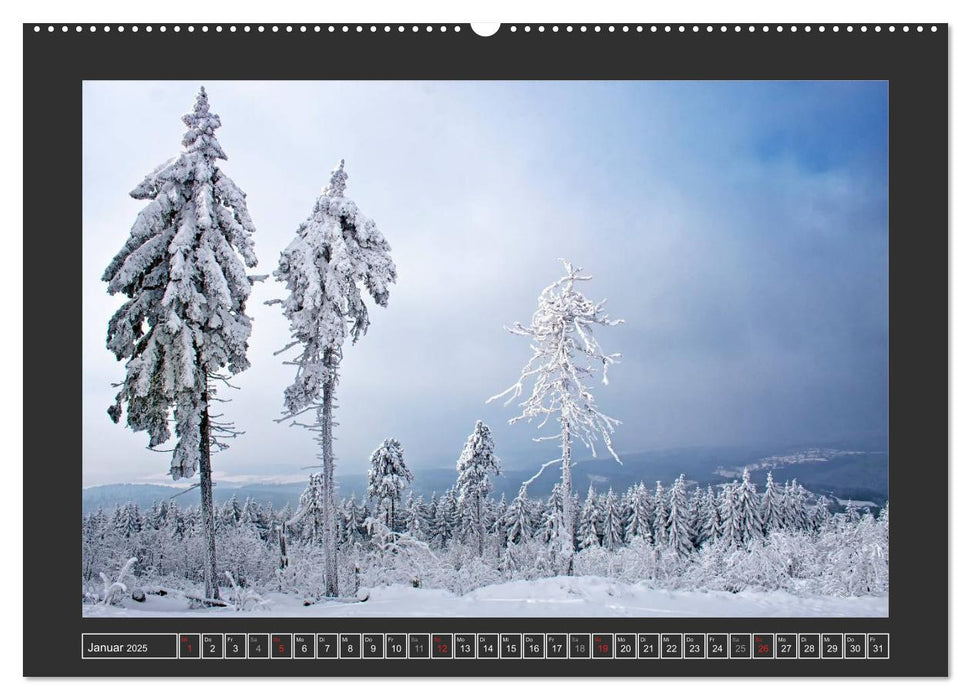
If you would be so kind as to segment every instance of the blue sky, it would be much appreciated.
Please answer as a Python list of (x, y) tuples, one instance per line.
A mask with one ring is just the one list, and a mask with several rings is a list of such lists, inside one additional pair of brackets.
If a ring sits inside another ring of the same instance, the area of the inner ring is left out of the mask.
[[(392, 246), (400, 277), (387, 309), (377, 309), (367, 338), (345, 352), (337, 433), (338, 470), (364, 472), (370, 451), (387, 436), (400, 438), (412, 469), (451, 466), (478, 417), (494, 427), (499, 454), (524, 467), (546, 460), (556, 448), (532, 446), (533, 426), (505, 426), (514, 409), (483, 403), (515, 380), (530, 351), (524, 340), (503, 332), (503, 324), (530, 319), (539, 290), (559, 275), (557, 257), (567, 257), (594, 276), (586, 290), (628, 323), (600, 334), (605, 350), (624, 353), (608, 387), (597, 388), (602, 410), (624, 421), (615, 438), (620, 454), (651, 448), (807, 442), (886, 431), (888, 351), (887, 85), (883, 82), (207, 82), (211, 105), (224, 124), (218, 135), (230, 159), (221, 166), (248, 195), (260, 268), (266, 274), (310, 211), (335, 162), (344, 157), (350, 176), (347, 193), (377, 222)], [(105, 413), (123, 369), (103, 346), (107, 318), (122, 300), (107, 296), (100, 272), (123, 243), (141, 203), (126, 196), (148, 171), (179, 151), (182, 113), (192, 106), (197, 82), (86, 82), (83, 91), (84, 202), (83, 461), (85, 484), (166, 479), (166, 456), (145, 451), (146, 437), (112, 424)], [(240, 389), (227, 411), (246, 434), (215, 461), (217, 476), (293, 475), (314, 460), (314, 444), (304, 432), (274, 423), (290, 373), (272, 353), (287, 342), (287, 327), (277, 308), (261, 303), (282, 293), (271, 281), (253, 292), (252, 368), (236, 379)]]

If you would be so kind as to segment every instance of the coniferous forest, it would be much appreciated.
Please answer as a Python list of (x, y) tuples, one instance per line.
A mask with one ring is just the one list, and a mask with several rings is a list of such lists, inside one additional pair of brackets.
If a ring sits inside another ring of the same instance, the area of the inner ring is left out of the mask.
[[(794, 482), (759, 489), (746, 477), (718, 488), (688, 489), (683, 480), (649, 489), (642, 483), (621, 494), (589, 491), (583, 498), (573, 497), (578, 519), (574, 576), (601, 576), (630, 584), (644, 581), (656, 588), (736, 592), (748, 589), (816, 595), (851, 596), (884, 595), (888, 590), (889, 507), (875, 512), (850, 508), (835, 513)], [(555, 542), (562, 508), (558, 489), (545, 500), (530, 498), (523, 489), (511, 502), (484, 497), (476, 509), (463, 504), (459, 486), (427, 499), (404, 494), (382, 499), (348, 498), (337, 504), (338, 589), (349, 594), (389, 585), (445, 589), (459, 595), (490, 584), (557, 576)], [(320, 479), (314, 474), (297, 508), (277, 509), (251, 501), (230, 500), (215, 514), (218, 570), (224, 573), (230, 604), (256, 610), (269, 592), (291, 593), (305, 603), (324, 598)], [(144, 512), (130, 503), (83, 517), (83, 590), (86, 603), (104, 602), (105, 584), (98, 574), (105, 572), (111, 580), (131, 557), (135, 559), (123, 581), (147, 591), (201, 587), (205, 547), (198, 507), (182, 508), (163, 500)], [(479, 554), (479, 531), (484, 533)]]

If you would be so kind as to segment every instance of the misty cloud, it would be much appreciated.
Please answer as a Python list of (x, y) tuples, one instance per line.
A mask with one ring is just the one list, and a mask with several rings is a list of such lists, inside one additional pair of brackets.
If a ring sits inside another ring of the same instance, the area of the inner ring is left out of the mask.
[[(609, 386), (596, 388), (602, 410), (623, 420), (614, 442), (621, 454), (653, 447), (811, 440), (886, 429), (888, 352), (887, 84), (880, 82), (719, 83), (523, 82), (472, 83), (209, 82), (205, 86), (224, 126), (217, 134), (230, 159), (221, 165), (248, 195), (261, 274), (270, 272), (340, 158), (347, 161), (349, 195), (389, 239), (400, 276), (387, 309), (373, 309), (371, 331), (356, 347), (346, 349), (338, 395), (337, 471), (363, 473), (371, 450), (388, 436), (400, 439), (412, 470), (452, 465), (478, 417), (493, 427), (499, 456), (544, 461), (555, 447), (534, 448), (534, 427), (505, 425), (513, 410), (484, 400), (512, 383), (530, 353), (526, 341), (503, 332), (503, 324), (530, 319), (538, 292), (560, 274), (557, 257), (567, 257), (595, 276), (584, 292), (608, 300), (608, 311), (628, 323), (601, 333), (604, 350), (624, 353)], [(147, 172), (177, 152), (183, 129), (179, 117), (190, 106), (198, 84), (182, 82), (86, 82), (84, 86), (83, 300), (84, 484), (166, 479), (168, 456), (145, 451), (146, 437), (111, 423), (105, 412), (123, 370), (103, 345), (107, 320), (122, 300), (109, 297), (99, 277), (143, 204), (126, 196)], [(248, 309), (255, 318), (249, 369), (234, 381), (241, 388), (225, 411), (247, 433), (215, 460), (220, 474), (293, 474), (315, 461), (315, 445), (306, 432), (275, 423), (291, 373), (273, 353), (288, 342), (287, 326), (278, 309), (262, 304), (284, 292), (271, 280), (256, 287)]]

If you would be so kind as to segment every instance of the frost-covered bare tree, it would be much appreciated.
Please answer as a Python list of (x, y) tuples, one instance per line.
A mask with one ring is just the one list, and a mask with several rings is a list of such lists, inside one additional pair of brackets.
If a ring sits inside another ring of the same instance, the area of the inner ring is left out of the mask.
[(563, 531), (560, 537), (560, 548), (564, 569), (571, 573), (574, 550), (574, 517), (572, 503), (572, 443), (576, 437), (596, 456), (596, 443), (602, 440), (611, 455), (620, 463), (612, 444), (612, 435), (619, 421), (601, 412), (588, 385), (590, 378), (599, 373), (605, 385), (608, 381), (608, 368), (620, 360), (620, 354), (605, 354), (594, 335), (594, 328), (614, 326), (624, 322), (619, 319), (610, 319), (604, 310), (606, 300), (593, 302), (576, 289), (577, 283), (593, 279), (568, 261), (561, 260), (567, 273), (540, 293), (537, 308), (528, 327), (518, 323), (506, 328), (511, 333), (529, 338), (534, 353), (523, 369), (519, 380), (505, 391), (490, 398), (489, 402), (508, 396), (507, 405), (523, 395), (525, 385), (532, 382), (532, 390), (520, 405), (521, 413), (510, 420), (510, 424), (538, 419), (540, 430), (552, 419), (559, 423), (559, 434), (533, 438), (537, 441), (560, 440), (561, 457), (544, 464), (536, 475), (525, 483), (530, 483), (548, 466), (559, 462), (561, 466), (563, 502)]
[(206, 545), (204, 571), (206, 599), (218, 599), (211, 475), (211, 451), (226, 447), (220, 437), (236, 435), (234, 428), (210, 412), (215, 380), (225, 380), (250, 366), (246, 356), (252, 321), (245, 308), (255, 278), (247, 275), (244, 268), (257, 265), (250, 234), (255, 230), (246, 205), (246, 196), (216, 163), (227, 158), (214, 134), (221, 124), (218, 115), (210, 112), (206, 91), (200, 88), (193, 110), (181, 118), (188, 128), (182, 140), (183, 152), (155, 169), (130, 193), (134, 199), (149, 200), (136, 219), (126, 243), (102, 275), (110, 294), (120, 293), (129, 298), (108, 322), (107, 346), (118, 360), (125, 360), (126, 375), (108, 415), (118, 423), (127, 403), (127, 424), (131, 429), (149, 433), (149, 448), (156, 449), (171, 437), (170, 421), (174, 418), (176, 440), (169, 469), (173, 479), (192, 477), (198, 470)]
[(499, 475), (500, 461), (496, 455), (494, 442), (490, 429), (479, 419), (467, 440), (456, 466), (458, 473), (457, 484), (460, 506), (467, 509), (475, 538), (477, 553), (482, 557), (485, 534), (485, 524), (482, 504), (491, 489), (489, 474)]
[[(284, 416), (280, 420), (313, 430), (319, 445), (323, 480), (323, 517), (324, 577), (326, 596), (338, 596), (336, 514), (334, 496), (333, 409), (343, 345), (349, 337), (354, 344), (367, 332), (370, 317), (361, 292), (366, 291), (379, 306), (387, 306), (390, 286), (396, 279), (396, 268), (390, 256), (390, 247), (374, 222), (359, 211), (357, 205), (345, 196), (347, 175), (341, 160), (319, 198), (310, 217), (299, 226), (296, 236), (282, 253), (273, 277), (286, 284), (289, 296), (268, 303), (280, 303), (289, 322), (293, 340), (280, 353), (299, 346), (299, 353), (288, 363), (297, 367), (296, 379), (284, 392)], [(292, 420), (309, 412), (314, 416), (312, 424)]]

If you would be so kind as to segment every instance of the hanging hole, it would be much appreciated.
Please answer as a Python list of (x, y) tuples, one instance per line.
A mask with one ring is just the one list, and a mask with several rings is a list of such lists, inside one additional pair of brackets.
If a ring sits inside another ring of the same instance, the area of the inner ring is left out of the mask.
[(471, 28), (476, 35), (483, 37), (488, 37), (492, 36), (498, 32), (501, 26), (501, 23), (472, 23)]

